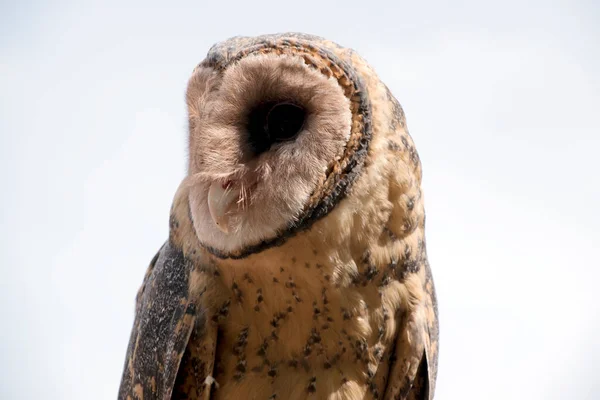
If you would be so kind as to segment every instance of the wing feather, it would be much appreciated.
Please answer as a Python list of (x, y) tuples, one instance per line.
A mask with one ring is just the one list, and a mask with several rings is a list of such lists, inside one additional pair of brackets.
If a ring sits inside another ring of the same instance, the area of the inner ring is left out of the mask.
[(199, 311), (189, 292), (189, 281), (192, 268), (191, 262), (184, 257), (183, 252), (171, 243), (166, 242), (150, 264), (142, 286), (137, 296), (136, 307), (136, 315), (127, 352), (119, 393), (119, 400), (136, 399), (170, 399), (175, 383), (181, 361), (193, 331), (204, 332), (203, 326), (205, 319)]
[(387, 384), (385, 399), (412, 400), (433, 400), (437, 375), (438, 343), (438, 327), (437, 301), (429, 264), (424, 262), (424, 300), (411, 312), (405, 315), (400, 324)]

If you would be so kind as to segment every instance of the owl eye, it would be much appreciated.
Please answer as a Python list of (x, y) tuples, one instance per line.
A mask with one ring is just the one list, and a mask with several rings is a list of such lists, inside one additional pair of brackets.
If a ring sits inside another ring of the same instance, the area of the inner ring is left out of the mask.
[(293, 140), (300, 132), (304, 125), (306, 117), (306, 110), (302, 107), (296, 104), (289, 102), (266, 102), (258, 105), (249, 112), (247, 130), (249, 143), (254, 153), (259, 154), (268, 150), (273, 143)]
[(295, 138), (301, 130), (304, 124), (305, 118), (305, 110), (301, 107), (297, 105), (289, 103), (280, 103), (274, 105), (269, 111), (266, 117), (265, 126), (265, 131), (273, 141), (287, 141)]

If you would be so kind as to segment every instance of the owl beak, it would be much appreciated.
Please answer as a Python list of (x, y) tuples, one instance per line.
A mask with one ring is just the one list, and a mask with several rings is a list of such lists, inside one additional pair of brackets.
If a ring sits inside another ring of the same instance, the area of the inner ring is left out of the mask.
[(235, 205), (239, 197), (239, 190), (236, 189), (232, 181), (223, 182), (213, 182), (210, 187), (208, 193), (208, 205), (210, 214), (214, 222), (221, 231), (225, 233), (229, 233), (230, 227), (229, 221), (232, 207)]

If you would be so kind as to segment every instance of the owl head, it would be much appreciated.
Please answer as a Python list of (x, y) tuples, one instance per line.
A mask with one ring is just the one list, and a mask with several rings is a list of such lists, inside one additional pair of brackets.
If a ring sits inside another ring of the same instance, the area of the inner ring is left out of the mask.
[(298, 34), (284, 34), (249, 38), (235, 37), (212, 47), (207, 57), (194, 71), (189, 81), (186, 95), (189, 119), (189, 164), (188, 178), (192, 183), (189, 193), (189, 208), (195, 231), (200, 243), (214, 254), (226, 257), (241, 257), (284, 242), (330, 212), (347, 194), (363, 166), (372, 136), (371, 103), (363, 77), (352, 64), (352, 52), (319, 38)]

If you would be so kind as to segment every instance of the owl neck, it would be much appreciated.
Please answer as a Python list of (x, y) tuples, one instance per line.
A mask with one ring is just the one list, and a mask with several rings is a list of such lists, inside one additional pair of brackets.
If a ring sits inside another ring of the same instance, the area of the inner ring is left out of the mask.
[(225, 288), (236, 288), (245, 283), (258, 280), (264, 285), (282, 285), (289, 290), (299, 287), (314, 288), (315, 293), (309, 295), (314, 298), (320, 296), (319, 290), (327, 287), (348, 288), (376, 283), (375, 288), (391, 279), (401, 279), (406, 272), (418, 268), (426, 260), (423, 219), (413, 210), (420, 209), (417, 204), (407, 213), (406, 208), (390, 202), (385, 189), (379, 193), (373, 193), (368, 199), (349, 199), (308, 230), (300, 233), (282, 244), (241, 259), (221, 259), (211, 254), (212, 264)]

